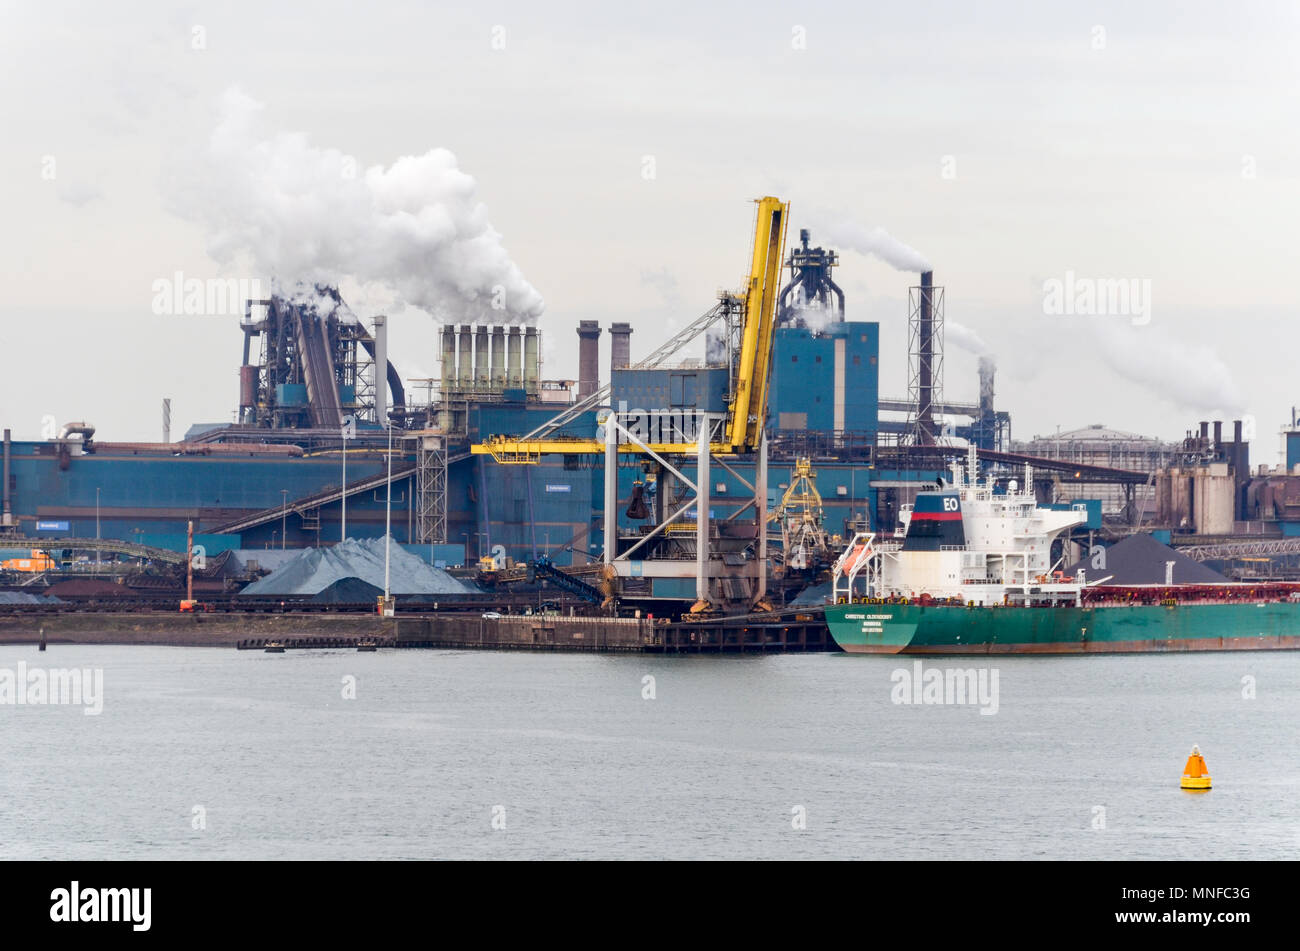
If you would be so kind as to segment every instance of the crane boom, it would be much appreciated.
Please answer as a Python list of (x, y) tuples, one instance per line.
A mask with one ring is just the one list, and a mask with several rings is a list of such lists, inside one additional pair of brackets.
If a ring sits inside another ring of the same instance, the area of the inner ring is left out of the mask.
[[(766, 424), (768, 393), (776, 315), (789, 205), (771, 196), (758, 199), (749, 278), (741, 295), (725, 295), (722, 301), (634, 367), (653, 368), (716, 321), (729, 314), (728, 303), (743, 300), (738, 351), (729, 401), (730, 416), (709, 449), (722, 454), (747, 454), (758, 451)], [(533, 464), (546, 454), (586, 455), (603, 453), (605, 446), (601, 440), (556, 438), (555, 433), (582, 413), (596, 407), (611, 394), (609, 384), (521, 438), (499, 436), (471, 446), (472, 454), (488, 454), (501, 464)], [(696, 442), (648, 445), (652, 452), (673, 455), (694, 454), (698, 448)], [(618, 452), (640, 452), (642, 447), (620, 444)]]
[(759, 445), (766, 422), (767, 402), (777, 295), (779, 288), (788, 214), (788, 204), (769, 196), (759, 199), (750, 273), (746, 289), (745, 313), (741, 333), (741, 344), (729, 431), (729, 440), (733, 453), (751, 452)]

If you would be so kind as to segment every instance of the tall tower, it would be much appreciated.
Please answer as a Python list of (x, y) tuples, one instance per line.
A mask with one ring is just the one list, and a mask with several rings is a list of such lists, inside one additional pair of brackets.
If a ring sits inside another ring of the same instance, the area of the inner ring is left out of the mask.
[(935, 445), (936, 439), (935, 407), (941, 402), (943, 356), (944, 288), (933, 286), (933, 272), (921, 273), (920, 284), (909, 289), (909, 412), (908, 429), (913, 445)]

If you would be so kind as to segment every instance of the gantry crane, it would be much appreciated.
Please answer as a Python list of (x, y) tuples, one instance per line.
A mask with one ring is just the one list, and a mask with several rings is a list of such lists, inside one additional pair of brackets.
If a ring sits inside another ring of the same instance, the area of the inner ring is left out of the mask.
[(825, 530), (823, 502), (815, 483), (816, 474), (809, 458), (801, 457), (797, 460), (790, 484), (778, 508), (770, 517), (770, 521), (779, 523), (782, 537), (782, 572), (803, 572), (829, 566), (835, 555), (831, 538)]
[[(776, 197), (758, 199), (749, 274), (742, 291), (720, 295), (719, 303), (633, 368), (652, 369), (721, 319), (729, 342), (731, 377), (725, 414), (698, 414), (689, 427), (678, 430), (675, 441), (648, 442), (639, 437), (631, 421), (612, 409), (598, 414), (599, 430), (592, 439), (564, 437), (559, 432), (586, 412), (604, 406), (612, 390), (607, 385), (523, 437), (497, 437), (472, 447), (472, 453), (490, 455), (501, 464), (531, 464), (548, 454), (605, 455), (604, 530), (603, 559), (607, 581), (629, 578), (696, 578), (696, 611), (708, 610), (721, 603), (762, 603), (766, 592), (767, 477), (765, 433), (774, 330), (789, 206)], [(618, 530), (618, 460), (621, 453), (642, 456), (656, 483), (654, 524), (637, 536), (620, 540)], [(753, 493), (751, 500), (715, 526), (710, 513), (710, 462), (718, 463)], [(751, 484), (727, 462), (727, 457), (755, 457), (755, 478)], [(687, 478), (679, 468), (682, 458), (696, 459), (695, 479)], [(752, 506), (756, 512), (753, 527), (736, 520)], [(669, 482), (685, 491), (669, 492)], [(689, 535), (694, 535), (693, 551), (689, 550)]]

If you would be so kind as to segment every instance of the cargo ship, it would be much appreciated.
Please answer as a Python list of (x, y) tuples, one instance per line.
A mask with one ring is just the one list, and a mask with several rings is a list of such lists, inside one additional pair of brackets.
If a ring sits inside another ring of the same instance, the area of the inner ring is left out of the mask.
[(900, 512), (900, 527), (889, 538), (858, 532), (833, 566), (832, 601), (824, 610), (830, 633), (840, 648), (849, 653), (985, 654), (1300, 649), (1300, 584), (1117, 584), (1102, 571), (1061, 571), (1053, 560), (1053, 541), (1087, 519), (1082, 506), (1066, 511), (1039, 506), (1033, 491), (1033, 470), (1026, 465), (1023, 487), (1012, 479), (1002, 488), (990, 478), (979, 480), (976, 453), (970, 450), (965, 463), (953, 462), (950, 482), (922, 492)]

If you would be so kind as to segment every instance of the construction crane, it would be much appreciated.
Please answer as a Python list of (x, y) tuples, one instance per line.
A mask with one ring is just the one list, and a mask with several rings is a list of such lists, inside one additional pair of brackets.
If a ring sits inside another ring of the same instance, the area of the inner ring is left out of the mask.
[[(721, 294), (716, 305), (633, 368), (653, 368), (720, 321), (724, 322), (730, 355), (730, 380), (725, 413), (698, 413), (664, 441), (650, 442), (639, 435), (634, 421), (610, 409), (596, 416), (600, 427), (595, 438), (567, 437), (559, 433), (583, 413), (606, 406), (612, 389), (603, 387), (523, 437), (498, 436), (470, 448), (474, 454), (485, 454), (502, 464), (534, 464), (547, 454), (605, 456), (604, 560), (606, 578), (696, 578), (696, 612), (712, 610), (719, 602), (763, 604), (766, 590), (767, 480), (765, 431), (775, 323), (789, 206), (776, 197), (758, 199), (748, 278), (740, 292)], [(618, 531), (618, 459), (621, 453), (639, 455), (656, 484), (654, 524), (620, 546)], [(721, 465), (754, 494), (740, 509), (715, 525), (709, 510), (710, 462)], [(757, 456), (753, 483), (742, 477), (724, 458)], [(754, 508), (756, 521), (748, 536), (736, 517)], [(681, 458), (695, 457), (694, 479), (682, 474)]]

